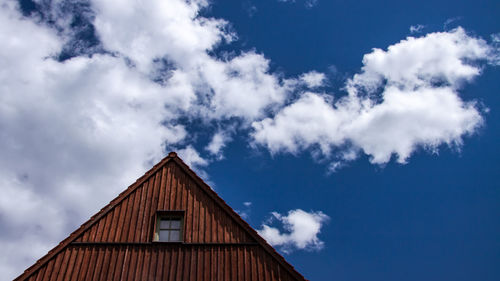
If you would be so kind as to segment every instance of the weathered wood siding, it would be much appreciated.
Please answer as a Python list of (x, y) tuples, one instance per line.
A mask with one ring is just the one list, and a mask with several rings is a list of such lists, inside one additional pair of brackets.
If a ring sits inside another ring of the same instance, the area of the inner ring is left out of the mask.
[(46, 266), (30, 277), (29, 281), (74, 281), (103, 280), (144, 281), (155, 280), (172, 281), (176, 280), (205, 281), (211, 280), (230, 281), (248, 281), (252, 280), (273, 281), (296, 280), (262, 249), (258, 246), (221, 245), (217, 246), (168, 244), (156, 245), (99, 245), (73, 246), (69, 247), (62, 252)]

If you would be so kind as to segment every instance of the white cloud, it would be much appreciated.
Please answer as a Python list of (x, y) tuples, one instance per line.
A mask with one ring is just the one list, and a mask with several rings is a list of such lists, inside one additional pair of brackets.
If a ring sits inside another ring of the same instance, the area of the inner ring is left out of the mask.
[(323, 86), (326, 80), (325, 74), (314, 71), (310, 71), (310, 72), (302, 74), (299, 78), (308, 88), (312, 89), (317, 88)]
[(419, 24), (415, 25), (414, 27), (414, 25), (410, 26), (409, 31), (410, 29), (410, 33), (420, 33), (423, 29), (426, 26)]
[(329, 220), (329, 217), (320, 211), (316, 212), (307, 212), (300, 209), (290, 210), (287, 215), (282, 215), (276, 212), (272, 212), (273, 218), (277, 220), (283, 224), (284, 231), (282, 233), (278, 228), (268, 225), (271, 223), (265, 223), (262, 225), (262, 229), (258, 230), (259, 234), (271, 245), (281, 247), (279, 248), (285, 252), (290, 252), (295, 249), (308, 250), (321, 250), (324, 246), (324, 242), (319, 239), (318, 236), (324, 223)]
[(209, 162), (200, 156), (198, 152), (190, 145), (188, 145), (188, 146), (182, 149), (178, 150), (178, 154), (181, 159), (189, 166), (194, 169), (204, 166), (207, 166)]
[(225, 146), (227, 142), (231, 141), (231, 137), (228, 132), (220, 130), (213, 135), (213, 136), (210, 142), (206, 147), (205, 149), (210, 152), (210, 154), (217, 156), (218, 160), (222, 158), (222, 150)]
[(223, 30), (227, 22), (218, 19), (198, 17), (199, 11), (208, 6), (208, 2), (204, 0), (197, 0), (188, 2), (180, 0), (162, 1), (133, 2), (125, 0), (108, 1), (104, 0), (93, 0), (92, 4), (96, 13), (94, 24), (105, 47), (109, 50), (117, 51), (131, 59), (140, 69), (146, 72), (150, 69), (153, 59), (166, 57), (178, 64), (184, 66), (196, 63), (196, 59), (203, 53), (211, 49), (223, 39), (231, 40), (234, 35)]
[(250, 218), (251, 210), (251, 208), (252, 202), (243, 202), (244, 209), (242, 210), (235, 210), (242, 218), (246, 220)]
[(172, 99), (163, 94), (161, 86), (151, 82), (148, 78), (128, 67), (122, 59), (107, 55), (94, 55), (90, 57), (78, 57), (62, 62), (52, 59), (59, 52), (64, 42), (54, 31), (21, 18), (14, 5), (10, 2), (0, 7), (0, 59), (2, 66), (0, 73), (0, 168), (1, 190), (4, 195), (0, 201), (0, 247), (4, 251), (0, 261), (0, 275), (6, 278), (13, 277), (48, 250), (132, 182), (164, 154), (164, 144), (174, 144), (184, 139), (186, 133), (184, 127), (167, 123), (162, 125), (173, 114), (165, 109)]
[[(420, 38), (409, 37), (385, 50), (375, 49), (364, 57), (362, 71), (347, 82), (348, 95), (334, 102), (331, 97), (309, 92), (304, 93), (299, 99), (283, 109), (273, 117), (252, 123), (255, 143), (265, 145), (272, 153), (283, 152), (297, 153), (306, 149), (317, 148), (323, 155), (330, 157), (333, 150), (337, 152), (337, 158), (344, 160), (354, 160), (357, 151), (361, 150), (371, 157), (371, 162), (380, 164), (388, 162), (396, 154), (398, 162), (404, 163), (419, 146), (434, 151), (442, 144), (459, 145), (464, 135), (472, 134), (481, 125), (483, 120), (475, 102), (465, 102), (459, 97), (458, 90), (463, 82), (470, 81), (480, 73), (481, 69), (476, 61), (490, 59), (491, 49), (484, 40), (468, 36), (463, 29), (459, 28), (449, 32), (432, 33)], [(335, 164), (333, 170), (341, 166)]]
[[(249, 122), (262, 117), (265, 111), (282, 103), (286, 97), (286, 89), (277, 76), (269, 73), (269, 62), (263, 55), (252, 52), (246, 52), (234, 57), (222, 59), (215, 58), (207, 53), (222, 42), (235, 39), (235, 34), (227, 30), (227, 23), (223, 20), (200, 17), (199, 12), (208, 6), (208, 2), (201, 0), (185, 2), (181, 0), (163, 1), (159, 0), (143, 2), (108, 1), (94, 0), (94, 5), (97, 11), (95, 22), (96, 29), (105, 47), (111, 51), (118, 52), (132, 61), (141, 72), (154, 76), (162, 76), (166, 83), (165, 92), (176, 93), (175, 98), (179, 100), (186, 114), (200, 115), (212, 119), (226, 119), (237, 117)], [(165, 59), (171, 66), (167, 73), (159, 72), (153, 62), (156, 59)]]

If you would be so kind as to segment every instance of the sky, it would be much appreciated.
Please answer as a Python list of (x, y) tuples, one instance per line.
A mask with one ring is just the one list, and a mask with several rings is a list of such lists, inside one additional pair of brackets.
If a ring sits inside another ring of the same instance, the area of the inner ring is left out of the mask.
[(500, 110), (500, 3), (496, 1), (447, 1), (241, 0), (159, 0), (143, 1), (121, 0), (0, 0), (0, 134), (0, 280), (12, 280), (171, 151), (176, 151), (215, 191), (309, 280), (416, 280), (491, 281), (500, 279), (500, 192), (499, 172)]

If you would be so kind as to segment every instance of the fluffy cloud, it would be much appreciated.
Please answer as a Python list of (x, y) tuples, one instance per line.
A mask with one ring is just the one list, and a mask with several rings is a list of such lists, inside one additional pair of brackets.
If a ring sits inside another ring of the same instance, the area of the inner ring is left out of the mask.
[(208, 2), (202, 0), (185, 2), (181, 0), (137, 2), (116, 3), (112, 1), (94, 0), (94, 5), (97, 12), (94, 23), (97, 31), (106, 49), (117, 52), (130, 60), (140, 71), (165, 82), (165, 92), (175, 93), (186, 113), (193, 114), (208, 119), (229, 119), (235, 117), (241, 118), (248, 123), (263, 116), (265, 111), (280, 105), (286, 97), (287, 89), (277, 76), (269, 73), (269, 62), (263, 55), (252, 52), (245, 52), (233, 57), (218, 58), (207, 54), (222, 42), (228, 42), (235, 38), (234, 33), (228, 31), (227, 24), (224, 20), (200, 17), (201, 10), (207, 7)]
[[(314, 250), (319, 250), (323, 248), (324, 242), (319, 239), (318, 236), (324, 223), (330, 220), (328, 216), (321, 212), (307, 212), (300, 209), (290, 210), (287, 215), (282, 215), (276, 212), (273, 212), (271, 221), (262, 225), (262, 228), (258, 231), (261, 236), (266, 239), (268, 243), (274, 246), (278, 246), (285, 252), (289, 252), (295, 249)], [(269, 225), (273, 220), (275, 219), (283, 224), (284, 231), (282, 232), (277, 228)]]
[[(432, 33), (420, 38), (409, 37), (385, 50), (375, 49), (364, 57), (362, 71), (347, 81), (346, 87), (348, 94), (334, 102), (331, 96), (308, 92), (271, 118), (253, 123), (255, 143), (265, 145), (273, 154), (281, 151), (294, 153), (311, 148), (316, 148), (328, 158), (334, 150), (338, 158), (345, 160), (354, 160), (357, 151), (361, 150), (371, 157), (371, 162), (380, 164), (388, 162), (396, 154), (398, 162), (404, 163), (419, 146), (435, 151), (441, 144), (460, 145), (464, 135), (472, 134), (482, 124), (483, 120), (477, 105), (474, 101), (465, 102), (460, 98), (458, 90), (463, 83), (471, 80), (482, 72), (477, 62), (491, 60), (492, 49), (484, 40), (467, 35), (463, 29), (459, 28), (448, 32)], [(334, 170), (341, 164), (335, 161)]]
[(227, 142), (231, 141), (231, 137), (228, 131), (218, 130), (213, 136), (210, 142), (206, 147), (205, 149), (213, 155), (217, 156), (218, 160), (222, 158), (222, 150), (225, 146)]
[(128, 67), (123, 59), (107, 55), (95, 55), (91, 57), (78, 57), (62, 62), (54, 59), (65, 43), (54, 31), (21, 18), (14, 5), (10, 2), (0, 8), (0, 60), (3, 66), (0, 72), (0, 155), (0, 173), (2, 196), (0, 200), (0, 247), (5, 250), (0, 261), (0, 276), (13, 277), (36, 257), (40, 257), (53, 245), (134, 180), (149, 166), (161, 158), (166, 144), (174, 144), (184, 139), (186, 132), (182, 126), (171, 124), (162, 125), (169, 117), (164, 105), (170, 103), (169, 97), (162, 94), (162, 88)]
[(324, 86), (324, 84), (326, 80), (325, 74), (314, 71), (310, 71), (312, 72), (305, 73), (303, 74), (299, 77), (301, 81), (302, 82), (309, 88), (313, 89), (319, 87)]
[(192, 168), (196, 168), (208, 165), (208, 161), (207, 160), (202, 158), (196, 150), (190, 145), (189, 144), (186, 148), (179, 150), (178, 151), (179, 156), (186, 164)]

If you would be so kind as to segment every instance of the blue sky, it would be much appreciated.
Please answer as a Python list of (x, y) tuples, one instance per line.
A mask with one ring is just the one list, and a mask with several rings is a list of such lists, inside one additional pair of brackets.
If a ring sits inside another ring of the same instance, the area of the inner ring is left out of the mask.
[(0, 246), (6, 254), (0, 257), (1, 279), (11, 280), (81, 224), (170, 151), (174, 150), (309, 280), (498, 280), (500, 276), (500, 186), (499, 182), (500, 98), (500, 4), (495, 1), (421, 1), (413, 3), (398, 1), (328, 1), (324, 0), (266, 1), (150, 1), (140, 4), (133, 1), (0, 1), (0, 152)]

